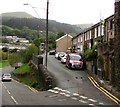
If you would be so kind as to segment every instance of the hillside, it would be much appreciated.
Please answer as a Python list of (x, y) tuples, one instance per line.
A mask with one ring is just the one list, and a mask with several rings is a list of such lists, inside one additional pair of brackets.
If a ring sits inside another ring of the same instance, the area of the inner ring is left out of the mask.
[(0, 15), (4, 17), (17, 18), (35, 18), (33, 16), (25, 12), (9, 12), (5, 13), (3, 13)]
[(80, 29), (85, 29), (90, 27), (94, 24), (89, 24), (85, 23), (87, 24), (78, 24), (75, 26), (82, 28)]
[[(38, 29), (38, 25), (39, 26), (39, 30), (45, 31), (46, 29), (46, 19), (40, 19), (36, 18), (29, 14), (24, 12), (13, 12), (9, 13), (5, 13), (1, 14), (2, 18), (2, 24), (5, 25), (16, 28), (21, 29), (25, 26), (27, 26), (31, 29)], [(89, 28), (85, 26), (83, 29), (83, 25), (81, 26), (82, 25), (77, 26), (79, 25), (72, 25), (64, 23), (61, 23), (53, 20), (49, 20), (49, 31), (54, 32), (62, 32), (75, 34), (75, 35), (79, 33), (86, 28)]]

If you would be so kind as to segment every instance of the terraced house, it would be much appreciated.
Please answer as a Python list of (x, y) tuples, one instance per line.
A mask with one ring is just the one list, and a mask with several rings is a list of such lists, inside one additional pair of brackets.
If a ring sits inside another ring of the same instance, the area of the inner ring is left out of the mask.
[(73, 37), (72, 42), (72, 48), (77, 51), (76, 52), (80, 51), (84, 55), (86, 50), (92, 50), (95, 46), (98, 47), (94, 49), (92, 53), (96, 55), (96, 58), (95, 56), (87, 62), (87, 69), (92, 72), (92, 73), (96, 75), (101, 79), (107, 80), (111, 82), (112, 82), (113, 74), (114, 76), (113, 69), (113, 64), (114, 62), (112, 58), (114, 54), (114, 46), (113, 48), (114, 42), (114, 37), (115, 39), (114, 30), (114, 15), (111, 15), (111, 16), (107, 18), (103, 21), (101, 21), (98, 23), (85, 30), (84, 31), (79, 33), (77, 36)]

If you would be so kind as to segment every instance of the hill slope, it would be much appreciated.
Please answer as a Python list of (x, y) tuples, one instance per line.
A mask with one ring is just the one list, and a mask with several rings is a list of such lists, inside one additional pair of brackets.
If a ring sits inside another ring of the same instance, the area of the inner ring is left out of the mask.
[[(39, 26), (39, 30), (45, 31), (46, 29), (46, 19), (40, 19), (36, 18), (29, 14), (24, 12), (11, 12), (9, 13), (4, 13), (0, 16), (2, 16), (2, 24), (5, 25), (16, 28), (21, 29), (24, 27), (22, 26), (27, 26), (31, 29), (38, 29), (38, 25)], [(83, 28), (80, 24), (79, 26), (75, 25), (65, 24), (67, 23), (61, 23), (53, 20), (49, 20), (49, 31), (54, 32), (62, 32), (76, 34), (80, 33), (81, 31), (85, 29), (85, 27)]]
[(2, 13), (1, 16), (4, 17), (10, 17), (13, 18), (11, 17), (18, 18), (35, 18), (33, 16), (25, 12), (8, 12), (6, 13)]

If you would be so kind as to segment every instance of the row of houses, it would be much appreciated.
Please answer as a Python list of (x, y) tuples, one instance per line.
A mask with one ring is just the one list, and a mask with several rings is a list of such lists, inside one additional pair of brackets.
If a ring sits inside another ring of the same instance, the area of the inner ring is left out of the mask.
[(18, 43), (18, 42), (22, 45), (29, 44), (29, 40), (28, 40), (25, 38), (20, 38), (16, 36), (2, 36), (2, 39), (4, 39), (8, 40), (9, 43)]
[[(107, 80), (111, 82), (113, 77), (113, 75), (112, 70), (113, 72), (112, 64), (114, 64), (112, 58), (114, 56), (114, 52), (113, 45), (115, 36), (114, 31), (115, 33), (114, 22), (114, 15), (111, 15), (111, 16), (107, 18), (103, 21), (103, 20), (98, 23), (94, 25), (89, 28), (88, 28), (81, 32), (77, 35), (73, 37), (67, 34), (60, 38), (56, 40), (56, 51), (66, 51), (70, 50), (72, 52), (79, 52), (84, 55), (85, 51), (85, 47), (86, 45), (87, 49), (92, 49), (94, 45), (98, 43), (99, 41), (102, 44), (101, 47), (100, 47), (96, 49), (97, 53), (97, 57), (93, 60), (88, 62), (87, 65), (87, 69), (93, 73), (94, 74), (98, 76), (99, 78)], [(98, 60), (102, 59), (101, 60), (101, 61)]]
[(98, 39), (102, 39), (102, 42), (107, 43), (111, 41), (113, 38), (114, 40), (114, 15), (111, 15), (111, 16), (105, 19), (103, 23), (100, 22), (83, 31), (81, 32), (77, 35), (73, 37), (72, 36), (67, 34), (56, 40), (56, 51), (66, 51), (70, 49), (73, 49), (73, 47), (76, 51), (79, 50), (82, 52), (80, 53), (84, 53), (84, 44), (87, 43), (89, 49), (91, 49), (93, 45), (97, 43)]
[(100, 40), (105, 43), (109, 43), (108, 42), (112, 40), (110, 39), (114, 39), (114, 15), (111, 15), (111, 16), (105, 19), (103, 23), (101, 22), (98, 23), (94, 25), (82, 32), (81, 32), (76, 36), (72, 38), (72, 47), (76, 49), (76, 50), (80, 49), (81, 52), (84, 53), (84, 44), (87, 43), (88, 48), (91, 49), (93, 45), (97, 43), (98, 40)]

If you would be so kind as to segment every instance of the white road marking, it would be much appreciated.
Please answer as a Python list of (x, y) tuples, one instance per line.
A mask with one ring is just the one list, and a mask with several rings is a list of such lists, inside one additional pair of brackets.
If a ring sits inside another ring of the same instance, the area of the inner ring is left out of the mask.
[(54, 89), (61, 90), (59, 87), (55, 87)]
[(62, 89), (58, 87), (53, 88), (56, 89), (60, 91), (62, 91)]
[(75, 97), (71, 97), (71, 99), (76, 100), (77, 100), (79, 99)]
[(93, 104), (88, 104), (88, 105), (92, 106), (96, 106)]
[(97, 102), (97, 101), (92, 99), (88, 99), (88, 100), (93, 102)]
[(65, 90), (64, 92), (68, 93), (69, 94), (72, 92)]
[[(66, 96), (67, 97), (72, 97), (70, 98), (74, 100), (78, 100), (78, 101), (86, 104), (87, 103), (91, 106), (96, 106), (94, 104), (90, 103), (89, 103), (86, 101), (84, 100), (86, 100), (90, 101), (94, 103), (99, 102), (97, 100), (91, 99), (89, 98), (88, 100), (88, 97), (77, 94), (79, 93), (74, 93), (70, 94), (70, 91), (61, 89), (62, 88), (56, 87), (54, 89), (50, 89), (47, 91), (54, 93)], [(104, 105), (104, 103), (100, 102), (99, 103), (100, 105)], [(59, 99), (59, 101), (65, 101), (60, 99)], [(49, 97), (53, 97), (55, 96), (51, 96)], [(83, 99), (78, 99), (81, 98)], [(57, 90), (59, 91), (56, 91)]]
[(66, 97), (70, 97), (70, 95), (69, 94), (65, 94)]
[(77, 93), (73, 93), (73, 96), (79, 96), (79, 94)]
[(48, 91), (53, 93), (57, 93), (56, 94), (60, 92), (50, 89)]
[(8, 89), (7, 91), (10, 96), (10, 93)]
[(87, 99), (89, 97), (83, 96), (79, 96), (80, 98)]
[(56, 94), (60, 93), (58, 91), (54, 91), (55, 95)]
[(19, 104), (18, 103), (14, 98), (13, 95), (12, 97), (10, 92), (4, 84), (2, 82), (2, 84), (10, 96), (12, 100), (13, 100), (15, 104)]
[(61, 95), (65, 95), (67, 93), (62, 92), (58, 93)]
[(5, 89), (7, 89), (7, 87), (2, 83)]
[(100, 105), (104, 105), (104, 103), (100, 102), (99, 103)]
[(87, 103), (89, 102), (82, 100), (78, 100), (83, 103)]
[(11, 97), (15, 104), (19, 104), (18, 103), (13, 97), (12, 95)]

